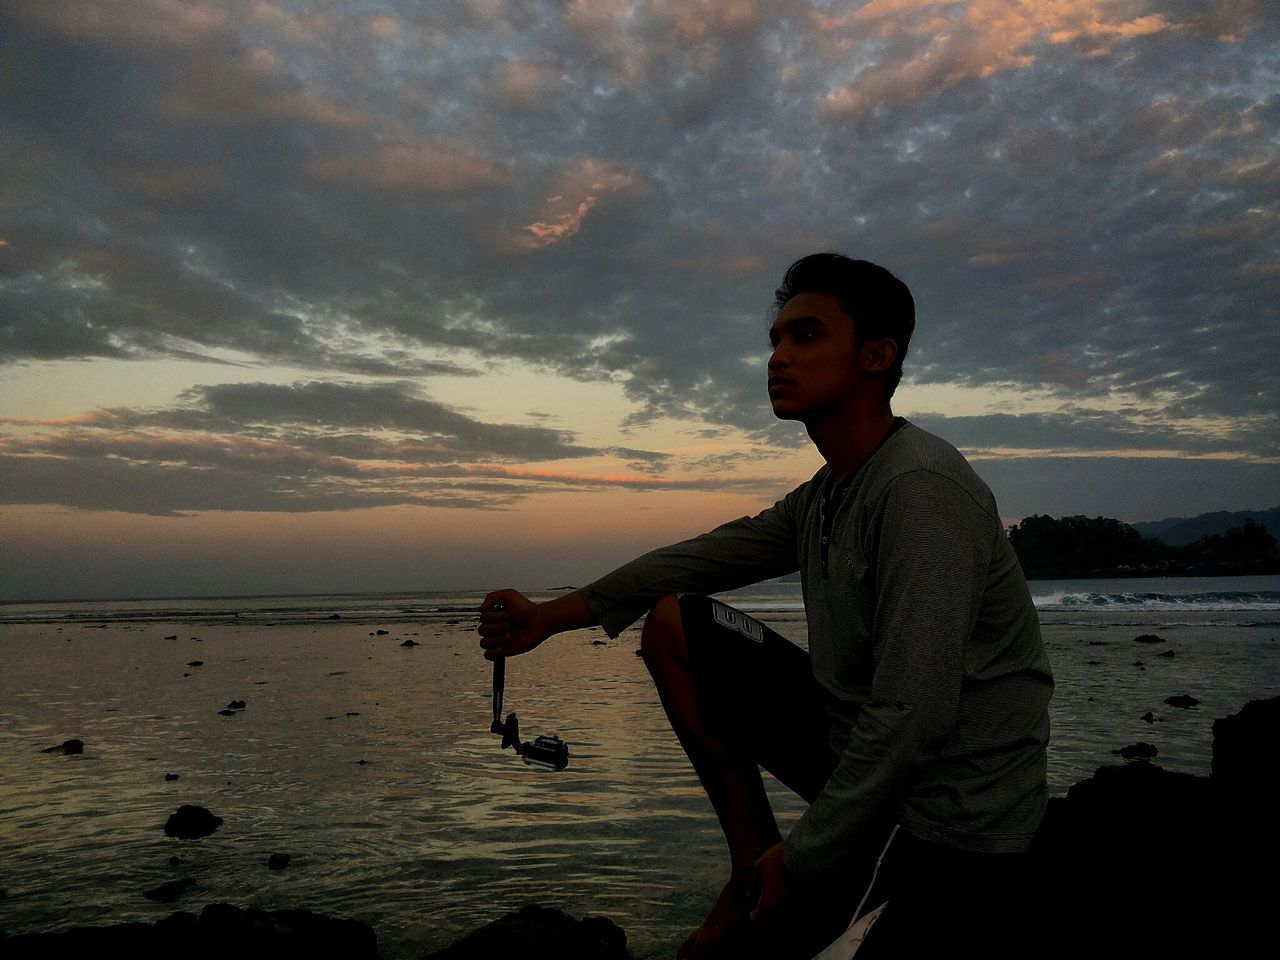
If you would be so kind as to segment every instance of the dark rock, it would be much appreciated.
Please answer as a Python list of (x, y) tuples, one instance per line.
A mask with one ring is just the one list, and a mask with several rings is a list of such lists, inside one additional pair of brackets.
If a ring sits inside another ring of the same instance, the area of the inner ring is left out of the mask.
[(164, 639), (169, 640), (174, 640), (178, 639), (176, 634), (173, 635), (168, 635), (164, 637)]
[(69, 739), (56, 746), (46, 748), (41, 751), (43, 753), (63, 755), (76, 755), (83, 754), (84, 750), (84, 743), (78, 739)]
[(1105, 956), (1248, 956), (1272, 936), (1274, 884), (1257, 873), (1280, 860), (1280, 827), (1274, 814), (1278, 781), (1275, 744), (1280, 736), (1280, 698), (1246, 704), (1239, 714), (1215, 722), (1213, 773), (1209, 778), (1166, 771), (1150, 762), (1100, 768), (1094, 776), (1071, 787), (1065, 798), (1052, 798), (1036, 842), (1031, 902), (1025, 905), (1040, 928), (1060, 932), (1047, 956), (1074, 958), (1100, 953)]
[(170, 782), (177, 781), (180, 775), (175, 773), (165, 773), (165, 781)]
[(227, 705), (227, 709), (234, 710), (241, 710), (246, 709), (246, 702), (242, 700), (233, 700)]
[(379, 629), (374, 632), (378, 636), (384, 636), (389, 635), (389, 631), (383, 629)]
[(1158, 755), (1158, 750), (1154, 745), (1143, 742), (1140, 742), (1124, 747), (1115, 752), (1127, 760), (1144, 760), (1152, 758)]
[(1196, 706), (1201, 702), (1197, 699), (1187, 695), (1176, 695), (1165, 699), (1163, 702), (1168, 705), (1178, 708), (1188, 709)]
[(633, 654), (637, 657), (642, 657), (643, 653), (641, 649), (636, 649)]
[(605, 640), (596, 640), (591, 641), (592, 646), (603, 646), (607, 645)]
[(167, 819), (164, 829), (165, 835), (187, 839), (195, 839), (211, 835), (224, 822), (222, 818), (215, 816), (208, 809), (193, 805), (183, 805)]
[(1153, 724), (1157, 719), (1152, 712), (1148, 711), (1140, 719), (1149, 724)]
[(170, 903), (177, 901), (189, 890), (197, 885), (196, 881), (189, 877), (183, 877), (165, 883), (151, 890), (144, 892), (143, 896), (150, 900), (157, 902)]
[(325, 619), (332, 620), (340, 620), (340, 616), (335, 613), (330, 615)]
[(595, 917), (577, 921), (561, 911), (530, 904), (478, 929), (444, 950), (427, 955), (423, 960), (494, 960), (505, 957), (518, 957), (522, 960), (627, 960), (626, 935), (622, 929), (606, 918)]
[(1139, 661), (1134, 661), (1133, 666), (1139, 668), (1144, 668), (1145, 666), (1143, 661), (1137, 660)]
[(218, 715), (229, 717), (237, 715), (237, 711), (230, 709), (225, 709), (218, 711)]
[(359, 712), (350, 711), (346, 713), (346, 717), (356, 717), (360, 715)]
[(180, 858), (175, 855), (169, 858), (168, 863), (171, 866), (179, 866), (182, 862)]
[(400, 645), (402, 647), (410, 648), (420, 645), (417, 641), (415, 641), (411, 638), (404, 640)]
[(184, 912), (175, 913), (153, 925), (132, 923), (103, 927), (81, 927), (58, 933), (13, 936), (4, 941), (5, 960), (47, 960), (51, 957), (80, 956), (118, 956), (137, 958), (183, 957), (192, 960), (221, 960), (225, 958), (338, 957), (348, 960), (378, 960), (377, 936), (369, 926), (358, 921), (330, 918), (304, 910), (261, 911), (214, 903), (205, 907), (199, 916)]
[(1157, 657), (1162, 658), (1171, 658), (1175, 657), (1175, 652), (1172, 650), (1166, 650), (1156, 655)]
[(1246, 796), (1257, 802), (1275, 803), (1279, 783), (1275, 762), (1276, 744), (1280, 742), (1280, 697), (1247, 703), (1238, 714), (1215, 720), (1212, 726), (1213, 738), (1213, 753), (1211, 780), (1235, 796)]
[(269, 869), (274, 871), (283, 870), (289, 865), (291, 858), (290, 854), (278, 853), (272, 853), (268, 859), (267, 864)]
[[(1097, 660), (1091, 660), (1087, 661), (1087, 665), (1094, 666), (1101, 665), (1102, 662)], [(636, 655), (640, 655), (639, 650)]]
[(1144, 634), (1135, 637), (1133, 642), (1149, 644), (1162, 643), (1166, 642), (1164, 638), (1154, 634)]
[(1093, 646), (1105, 646), (1109, 644), (1106, 641), (1092, 640), (1086, 645)]
[(199, 660), (188, 661), (187, 666), (195, 667), (199, 667), (204, 665), (204, 661)]

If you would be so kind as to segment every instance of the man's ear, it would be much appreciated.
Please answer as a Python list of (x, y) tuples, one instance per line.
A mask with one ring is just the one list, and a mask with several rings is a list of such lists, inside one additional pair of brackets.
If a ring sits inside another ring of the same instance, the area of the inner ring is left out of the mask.
[(878, 376), (887, 372), (893, 364), (897, 356), (898, 350), (896, 342), (892, 339), (885, 339), (867, 340), (862, 344), (860, 350), (864, 373), (869, 376)]

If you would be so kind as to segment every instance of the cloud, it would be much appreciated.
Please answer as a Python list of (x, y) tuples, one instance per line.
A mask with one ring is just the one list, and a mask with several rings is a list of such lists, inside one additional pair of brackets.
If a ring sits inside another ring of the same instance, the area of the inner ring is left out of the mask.
[(463, 193), (500, 184), (505, 177), (501, 168), (490, 159), (454, 145), (437, 143), (433, 144), (404, 144), (382, 147), (371, 153), (353, 153), (321, 158), (309, 163), (306, 168), (307, 175), (315, 179), (377, 188), (392, 191), (450, 195)]
[(560, 79), (560, 75), (553, 69), (534, 63), (517, 59), (511, 59), (503, 62), (496, 74), (494, 81), (495, 93), (499, 101), (505, 108), (527, 110), (539, 105), (552, 91)]
[(554, 376), (615, 383), (632, 405), (629, 425), (660, 422), (786, 447), (804, 442), (803, 433), (772, 418), (762, 386), (764, 309), (786, 264), (815, 249), (839, 249), (888, 264), (913, 287), (921, 312), (903, 397), (916, 385), (1005, 386), (1047, 396), (1067, 412), (1043, 428), (1070, 432), (1070, 409), (1121, 408), (1135, 432), (1164, 416), (1189, 450), (1197, 433), (1238, 451), (1277, 408), (1277, 239), (1274, 62), (1276, 27), (1258, 5), (1146, 0), (1106, 3), (872, 3), (859, 6), (725, 2), (399, 5), (304, 12), (271, 3), (120, 3), (110, 24), (95, 3), (18, 4), (0, 57), (7, 85), (0, 112), (6, 132), (0, 284), (0, 356), (5, 360), (111, 357), (211, 359), (305, 369), (316, 380), (363, 376), (404, 379), (477, 373), (488, 360), (517, 361)]
[(578, 233), (592, 210), (615, 195), (629, 191), (637, 186), (637, 178), (632, 174), (595, 159), (586, 158), (575, 161), (555, 177), (549, 190), (553, 194), (544, 201), (541, 215), (545, 218), (523, 226), (522, 242), (532, 248), (541, 248), (567, 240)]
[[(259, 383), (220, 384), (193, 388), (177, 406), (157, 409), (113, 408), (47, 421), (0, 418), (0, 503), (57, 504), (84, 509), (169, 514), (211, 510), (314, 512), (403, 504), (478, 509), (505, 508), (534, 492), (547, 489), (713, 490), (776, 488), (780, 481), (751, 478), (663, 477), (668, 454), (630, 448), (597, 449), (578, 445), (569, 432), (534, 426), (483, 422), (422, 396), (411, 383), (309, 382), (286, 385)], [(548, 468), (546, 461), (614, 457), (632, 464), (636, 474)]]
[[(975, 0), (969, 3), (939, 3), (934, 0), (873, 0), (851, 12), (831, 14), (815, 9), (811, 15), (812, 30), (829, 57), (866, 62), (857, 69), (856, 78), (825, 95), (822, 111), (832, 120), (864, 120), (877, 109), (899, 106), (920, 100), (963, 81), (988, 79), (1001, 72), (1032, 67), (1044, 45), (1071, 44), (1087, 57), (1109, 52), (1113, 44), (1166, 31), (1176, 27), (1162, 12), (1148, 12), (1158, 4), (1141, 0)], [(864, 46), (879, 46), (888, 52), (882, 57), (854, 53)]]

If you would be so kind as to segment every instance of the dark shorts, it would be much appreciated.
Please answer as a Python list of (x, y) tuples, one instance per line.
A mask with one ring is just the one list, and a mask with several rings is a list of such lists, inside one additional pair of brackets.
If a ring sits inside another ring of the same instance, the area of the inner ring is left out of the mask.
[[(1034, 888), (1028, 855), (968, 853), (925, 842), (899, 829), (877, 875), (875, 865), (893, 825), (886, 819), (835, 886), (843, 888), (809, 891), (816, 921), (832, 911), (852, 910), (875, 874), (875, 888), (868, 896), (866, 908), (890, 901), (857, 957), (877, 960), (935, 955), (964, 945), (993, 958), (1011, 957), (1024, 946), (1030, 912), (1023, 895)], [(748, 751), (758, 764), (810, 803), (826, 784), (838, 760), (830, 748), (823, 690), (813, 677), (808, 654), (755, 619), (711, 598), (686, 594), (679, 601), (691, 670), (705, 726)], [(775, 944), (741, 955), (781, 957), (788, 953)], [(847, 913), (824, 935), (828, 943), (848, 920)], [(801, 952), (806, 959), (817, 951), (806, 946)]]
[(706, 596), (684, 595), (679, 601), (690, 665), (705, 726), (746, 749), (758, 764), (803, 798), (812, 802), (829, 779), (837, 760), (829, 745), (828, 721), (823, 707), (824, 693), (814, 678), (807, 653), (754, 618)]

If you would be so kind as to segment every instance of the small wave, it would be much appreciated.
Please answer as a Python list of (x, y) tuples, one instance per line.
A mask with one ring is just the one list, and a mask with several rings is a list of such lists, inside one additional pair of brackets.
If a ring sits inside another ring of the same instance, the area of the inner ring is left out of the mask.
[(1207, 612), (1255, 612), (1280, 611), (1280, 593), (1270, 591), (1258, 592), (1245, 592), (1229, 591), (1183, 594), (1152, 592), (1081, 592), (1061, 591), (1032, 597), (1037, 610), (1058, 611), (1113, 609), (1121, 610), (1170, 612), (1191, 610)]

